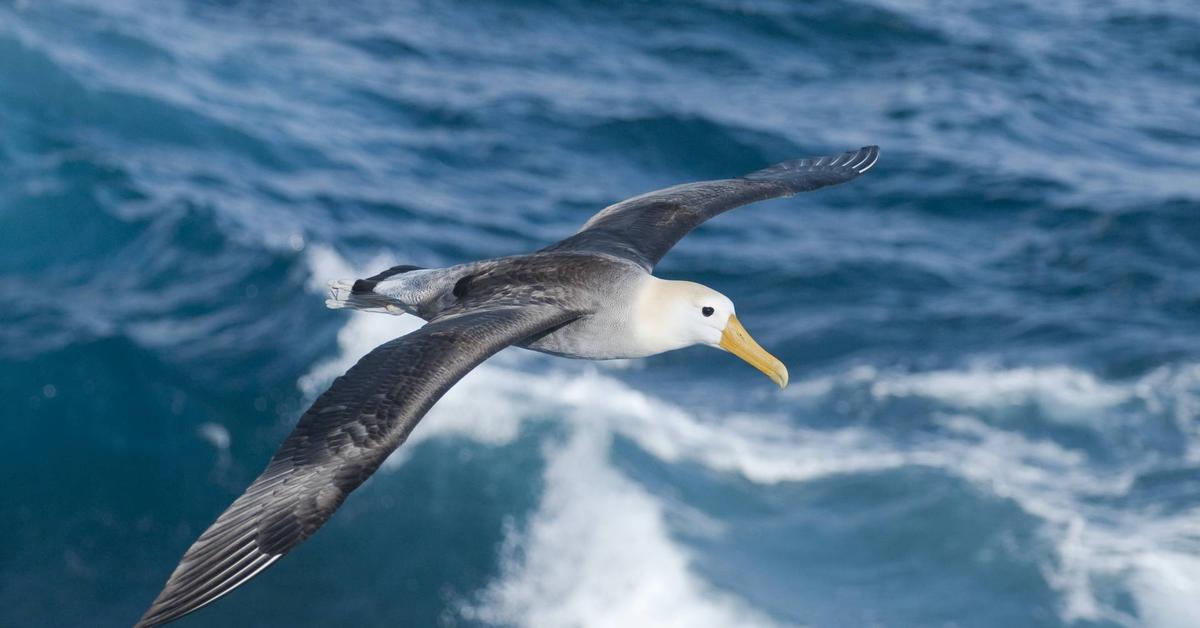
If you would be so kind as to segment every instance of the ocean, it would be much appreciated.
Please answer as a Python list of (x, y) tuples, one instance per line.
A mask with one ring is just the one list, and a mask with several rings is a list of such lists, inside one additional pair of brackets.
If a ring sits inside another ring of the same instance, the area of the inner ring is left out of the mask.
[(466, 377), (320, 532), (262, 575), (178, 626), (1188, 627), (1200, 625), (1200, 10), (1195, 1), (813, 1), (516, 2), (0, 1), (0, 626), (130, 626), (146, 608), (191, 542), (259, 472), (309, 402), (362, 353), (417, 326), (415, 319), (325, 309), (327, 281), (372, 274), (394, 263), (436, 266), (530, 251), (568, 235), (612, 201), (677, 183), (740, 175), (777, 161), (880, 144), (879, 165), (851, 184), (734, 210), (693, 232), (658, 267), (659, 276), (702, 282), (732, 297), (744, 325), (792, 371), (785, 391), (730, 355), (700, 347), (640, 360), (590, 364), (509, 348)]

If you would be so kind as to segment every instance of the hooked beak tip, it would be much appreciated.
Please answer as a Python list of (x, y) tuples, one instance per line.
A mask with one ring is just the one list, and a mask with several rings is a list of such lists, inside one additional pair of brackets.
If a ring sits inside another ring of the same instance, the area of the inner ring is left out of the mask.
[(749, 335), (735, 315), (731, 315), (722, 334), (719, 346), (737, 356), (766, 375), (782, 389), (787, 386), (789, 379), (788, 371), (783, 363), (765, 350)]

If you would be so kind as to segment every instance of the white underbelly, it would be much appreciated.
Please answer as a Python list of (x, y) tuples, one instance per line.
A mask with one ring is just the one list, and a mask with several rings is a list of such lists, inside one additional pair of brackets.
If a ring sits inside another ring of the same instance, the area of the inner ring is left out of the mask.
[(651, 354), (636, 347), (630, 334), (618, 324), (611, 320), (598, 319), (593, 317), (586, 317), (563, 327), (532, 342), (519, 345), (527, 349), (564, 357), (595, 360), (644, 357)]

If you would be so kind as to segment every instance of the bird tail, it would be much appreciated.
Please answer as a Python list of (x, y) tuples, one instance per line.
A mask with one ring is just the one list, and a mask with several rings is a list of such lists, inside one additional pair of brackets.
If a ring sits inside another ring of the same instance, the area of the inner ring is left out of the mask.
[(405, 304), (393, 297), (374, 291), (377, 285), (391, 277), (413, 270), (422, 270), (417, 266), (397, 266), (366, 279), (346, 279), (329, 282), (329, 297), (326, 301), (327, 308), (336, 309), (346, 308), (364, 311), (400, 315), (408, 311)]
[(354, 285), (358, 280), (344, 279), (329, 282), (329, 296), (325, 302), (327, 307), (333, 309), (347, 308), (363, 311), (383, 313), (401, 314), (405, 313), (394, 300), (371, 291), (361, 292), (355, 292)]

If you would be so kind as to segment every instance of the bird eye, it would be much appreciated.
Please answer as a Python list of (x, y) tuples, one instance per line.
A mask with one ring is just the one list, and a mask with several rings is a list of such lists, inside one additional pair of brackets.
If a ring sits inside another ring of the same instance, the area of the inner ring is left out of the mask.
[(702, 309), (702, 316), (709, 317), (714, 314), (714, 308), (709, 306), (704, 306)]

